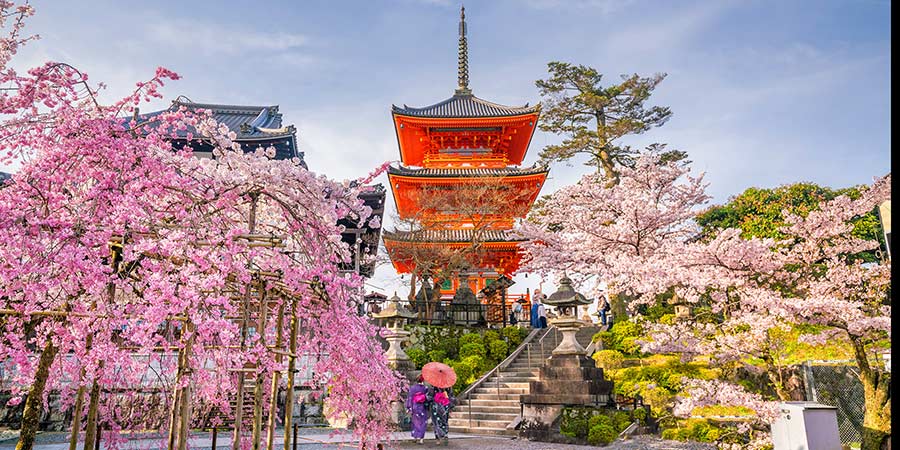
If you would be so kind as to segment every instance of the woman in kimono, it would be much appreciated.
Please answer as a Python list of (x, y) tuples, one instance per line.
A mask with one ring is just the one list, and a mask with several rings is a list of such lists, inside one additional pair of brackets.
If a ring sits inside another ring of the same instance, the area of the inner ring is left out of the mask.
[(442, 388), (430, 387), (428, 390), (428, 398), (430, 404), (433, 430), (438, 444), (448, 445), (449, 418), (450, 410), (456, 405), (456, 400), (452, 394), (452, 388)]
[(423, 444), (426, 430), (428, 417), (429, 413), (428, 388), (423, 382), (423, 378), (420, 374), (415, 383), (410, 386), (405, 405), (411, 417), (411, 436), (416, 439), (418, 444)]

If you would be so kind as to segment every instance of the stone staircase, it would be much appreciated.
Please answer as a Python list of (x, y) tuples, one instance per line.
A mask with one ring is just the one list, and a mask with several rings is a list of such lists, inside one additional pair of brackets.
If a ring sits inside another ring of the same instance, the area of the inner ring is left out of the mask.
[[(468, 398), (460, 396), (458, 405), (452, 410), (449, 423), (451, 432), (487, 435), (515, 435), (514, 423), (521, 413), (520, 396), (529, 393), (529, 381), (538, 381), (538, 370), (561, 340), (562, 335), (553, 327), (547, 329), (546, 334), (539, 334), (523, 348), (519, 355), (506, 366), (490, 376), (470, 393)], [(581, 328), (575, 337), (584, 348), (589, 345), (592, 337), (601, 328), (594, 326)]]

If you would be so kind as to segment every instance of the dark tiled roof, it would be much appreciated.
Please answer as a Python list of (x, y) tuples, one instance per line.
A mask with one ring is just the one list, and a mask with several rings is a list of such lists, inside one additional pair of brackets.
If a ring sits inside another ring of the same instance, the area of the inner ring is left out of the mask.
[[(189, 100), (182, 96), (177, 98), (167, 110), (139, 114), (138, 121), (147, 121), (165, 112), (175, 110), (183, 106), (190, 110), (210, 110), (215, 120), (227, 126), (229, 130), (237, 134), (236, 141), (242, 144), (246, 151), (254, 151), (258, 145), (265, 147), (271, 145), (276, 147), (276, 159), (288, 159), (296, 156), (303, 160), (303, 153), (296, 150), (296, 128), (292, 125), (284, 126), (278, 105), (264, 106), (252, 106), (198, 103)], [(178, 136), (186, 138), (189, 133), (196, 135), (196, 131), (192, 129), (178, 130)], [(195, 151), (208, 151), (209, 149), (195, 148)]]
[(545, 173), (550, 170), (545, 166), (537, 165), (527, 168), (510, 167), (502, 168), (412, 168), (400, 165), (400, 167), (389, 166), (388, 174), (394, 175), (424, 177), (495, 177), (522, 176)]
[(540, 110), (540, 103), (533, 106), (511, 107), (489, 102), (469, 94), (457, 94), (447, 100), (428, 106), (420, 108), (410, 107), (405, 104), (402, 108), (392, 105), (393, 114), (421, 117), (454, 118), (483, 117), (506, 117), (534, 113)]
[(4, 172), (0, 172), (0, 182), (2, 182), (10, 178), (12, 176), (8, 173)]
[(523, 242), (525, 239), (514, 237), (504, 230), (477, 230), (477, 237), (475, 229), (451, 229), (447, 230), (441, 229), (433, 229), (413, 232), (384, 230), (384, 239), (389, 240), (408, 242), (442, 242), (446, 243), (459, 242)]
[(216, 104), (194, 103), (179, 96), (167, 110), (141, 114), (139, 118), (148, 119), (167, 111), (175, 110), (182, 106), (190, 110), (210, 110), (215, 120), (225, 125), (238, 135), (238, 140), (268, 138), (293, 135), (296, 131), (292, 125), (282, 126), (282, 115), (279, 111), (278, 105), (264, 106), (249, 106)]

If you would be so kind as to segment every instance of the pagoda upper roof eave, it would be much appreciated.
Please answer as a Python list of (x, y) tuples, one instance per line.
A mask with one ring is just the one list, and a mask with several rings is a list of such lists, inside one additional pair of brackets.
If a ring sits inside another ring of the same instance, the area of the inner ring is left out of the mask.
[(541, 107), (540, 103), (530, 106), (526, 104), (520, 107), (512, 107), (495, 103), (481, 99), (471, 94), (463, 94), (457, 93), (451, 97), (434, 104), (420, 108), (410, 107), (404, 104), (402, 108), (392, 104), (392, 114), (413, 118), (479, 119), (488, 118), (519, 117), (539, 113)]

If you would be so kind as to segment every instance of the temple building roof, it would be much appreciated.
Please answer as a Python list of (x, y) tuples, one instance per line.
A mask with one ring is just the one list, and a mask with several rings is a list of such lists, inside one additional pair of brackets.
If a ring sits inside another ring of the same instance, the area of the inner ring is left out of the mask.
[(412, 168), (401, 165), (398, 167), (390, 166), (387, 174), (392, 175), (416, 177), (437, 177), (441, 178), (452, 177), (474, 177), (478, 178), (491, 177), (507, 177), (524, 176), (548, 173), (549, 169), (545, 166), (541, 165), (535, 165), (531, 167), (523, 168), (516, 167), (494, 168), (480, 168), (474, 167), (452, 168)]
[(396, 114), (417, 117), (440, 118), (469, 118), (492, 117), (509, 117), (537, 113), (540, 109), (540, 103), (530, 107), (527, 103), (523, 106), (519, 107), (506, 106), (484, 100), (470, 94), (461, 94), (457, 93), (448, 99), (432, 105), (420, 108), (410, 107), (404, 104), (402, 108), (392, 105), (392, 112)]
[[(209, 110), (216, 121), (225, 125), (237, 135), (236, 141), (242, 144), (248, 151), (260, 146), (273, 146), (276, 150), (276, 159), (289, 159), (295, 157), (303, 159), (303, 153), (297, 151), (296, 136), (296, 128), (292, 125), (283, 125), (283, 118), (278, 105), (258, 106), (202, 103), (193, 102), (182, 95), (173, 101), (171, 106), (165, 110), (136, 115), (139, 121), (149, 120), (165, 112), (177, 110), (182, 106), (191, 111), (204, 110)], [(178, 135), (186, 138), (189, 133), (196, 135), (196, 130), (190, 129), (179, 130)], [(200, 152), (205, 149), (195, 149)]]

